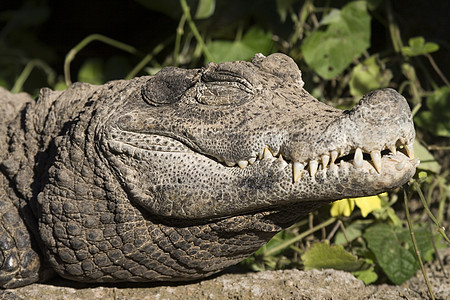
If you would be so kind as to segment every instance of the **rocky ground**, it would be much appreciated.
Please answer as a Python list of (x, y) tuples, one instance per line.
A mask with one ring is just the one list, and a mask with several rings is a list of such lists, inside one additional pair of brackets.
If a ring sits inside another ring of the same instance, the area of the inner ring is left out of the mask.
[[(203, 281), (181, 285), (164, 285), (155, 286), (143, 285), (95, 286), (84, 284), (76, 284), (60, 279), (55, 280), (46, 284), (36, 284), (13, 290), (7, 290), (0, 294), (0, 299), (34, 299), (38, 300), (69, 299), (168, 299), (378, 299), (429, 299), (429, 294), (421, 272), (401, 286), (383, 285), (366, 285), (349, 273), (333, 270), (313, 270), (309, 271), (287, 270), (254, 273), (239, 274), (235, 273), (223, 274)], [(450, 257), (450, 247), (441, 251), (441, 255), (447, 272), (447, 278), (437, 262), (427, 266), (427, 271), (436, 299), (450, 300)]]

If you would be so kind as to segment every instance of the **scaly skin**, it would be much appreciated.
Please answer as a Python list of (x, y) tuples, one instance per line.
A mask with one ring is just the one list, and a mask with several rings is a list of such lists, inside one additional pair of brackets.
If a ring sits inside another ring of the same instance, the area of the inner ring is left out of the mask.
[[(62, 93), (43, 89), (37, 103), (28, 98), (11, 113), (9, 106), (11, 94), (2, 91), (1, 109), (14, 117), (4, 118), (0, 137), (8, 147), (0, 148), (1, 174), (0, 201), (10, 214), (9, 218), (2, 217), (0, 243), (3, 265), (0, 270), (0, 282), (3, 287), (16, 287), (47, 278), (50, 269), (71, 280), (96, 282), (143, 281), (182, 281), (206, 277), (240, 261), (250, 255), (274, 235), (317, 207), (341, 198), (371, 195), (402, 185), (414, 175), (417, 161), (413, 159), (412, 146), (415, 135), (410, 109), (405, 99), (391, 88), (367, 94), (352, 111), (342, 111), (319, 102), (304, 90), (300, 72), (292, 59), (280, 53), (266, 57), (257, 54), (251, 62), (212, 63), (201, 69), (187, 70), (167, 67), (152, 77), (142, 77), (127, 81), (114, 81), (101, 86), (75, 84)], [(19, 231), (10, 230), (11, 224), (17, 224)]]

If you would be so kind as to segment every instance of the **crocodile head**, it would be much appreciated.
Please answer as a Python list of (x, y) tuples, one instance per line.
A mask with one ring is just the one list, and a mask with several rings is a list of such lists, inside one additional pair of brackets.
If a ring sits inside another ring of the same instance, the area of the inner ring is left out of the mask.
[(279, 207), (305, 207), (309, 210), (336, 199), (372, 195), (402, 185), (414, 175), (417, 163), (412, 148), (415, 135), (410, 109), (405, 99), (393, 89), (378, 90), (365, 95), (352, 110), (339, 110), (318, 101), (304, 90), (300, 71), (292, 59), (282, 54), (275, 54), (265, 57), (259, 54), (249, 62), (237, 61), (218, 64), (211, 63), (201, 69), (187, 70), (170, 67), (164, 69), (144, 83), (131, 99), (111, 114), (101, 131), (102, 147), (131, 199), (154, 215), (185, 219), (211, 219), (273, 209)]

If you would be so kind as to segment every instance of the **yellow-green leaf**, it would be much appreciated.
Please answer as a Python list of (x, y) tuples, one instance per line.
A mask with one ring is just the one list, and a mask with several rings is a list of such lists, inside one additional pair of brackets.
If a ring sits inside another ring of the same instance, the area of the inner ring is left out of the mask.
[(371, 57), (367, 59), (353, 68), (352, 75), (349, 84), (350, 91), (351, 95), (357, 98), (361, 97), (369, 91), (387, 87), (389, 83), (393, 76), (391, 71), (385, 68), (384, 64), (375, 56), (371, 56)]
[(441, 167), (430, 152), (416, 140), (415, 142), (414, 140), (414, 151), (415, 155), (420, 161), (418, 168), (422, 170), (430, 171), (437, 174), (441, 171)]
[(353, 200), (349, 199), (343, 199), (333, 202), (331, 208), (330, 213), (332, 217), (335, 217), (343, 215), (349, 217), (352, 211), (353, 211), (354, 207), (355, 204)]
[(332, 268), (334, 269), (348, 271), (348, 272), (361, 270), (366, 269), (370, 266), (363, 261), (359, 259), (355, 256), (348, 252), (340, 245), (331, 245), (331, 247), (327, 241), (313, 244), (310, 249), (305, 252), (301, 257), (304, 264), (305, 270), (316, 269), (321, 269)]
[(195, 19), (203, 19), (208, 18), (212, 15), (214, 14), (215, 8), (215, 0), (200, 0), (198, 5), (197, 10), (195, 14)]
[(355, 204), (360, 208), (362, 216), (365, 217), (374, 210), (377, 209), (381, 208), (381, 201), (379, 197), (380, 196), (371, 196), (367, 197), (355, 198)]
[(425, 40), (423, 37), (419, 36), (420, 37), (414, 37), (409, 39), (409, 46), (403, 47), (402, 47), (401, 51), (403, 55), (408, 56), (416, 56), (434, 52), (439, 50), (439, 45), (435, 43), (429, 42), (425, 42)]
[(381, 200), (379, 196), (385, 196), (387, 193), (383, 193), (378, 196), (372, 196), (355, 198), (344, 199), (333, 202), (330, 212), (331, 216), (335, 217), (343, 215), (349, 217), (354, 208), (355, 204), (360, 208), (362, 216), (365, 217), (370, 213), (375, 210), (381, 208)]

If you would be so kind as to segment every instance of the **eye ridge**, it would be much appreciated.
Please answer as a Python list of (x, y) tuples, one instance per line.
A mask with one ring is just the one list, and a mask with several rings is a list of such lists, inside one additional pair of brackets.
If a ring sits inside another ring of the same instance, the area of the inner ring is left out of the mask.
[[(223, 82), (224, 83), (237, 83), (243, 86), (242, 90), (249, 93), (253, 94), (253, 85), (245, 78), (238, 74), (228, 71), (217, 70), (212, 72), (207, 72), (203, 74), (201, 79), (204, 83), (208, 84), (208, 83), (221, 85), (224, 86)], [(229, 86), (234, 86), (233, 84)]]
[(216, 81), (204, 82), (202, 81), (197, 87), (197, 93), (196, 98), (199, 103), (207, 105), (219, 106), (228, 105), (239, 105), (243, 103), (248, 101), (254, 95), (253, 90), (240, 81)]

